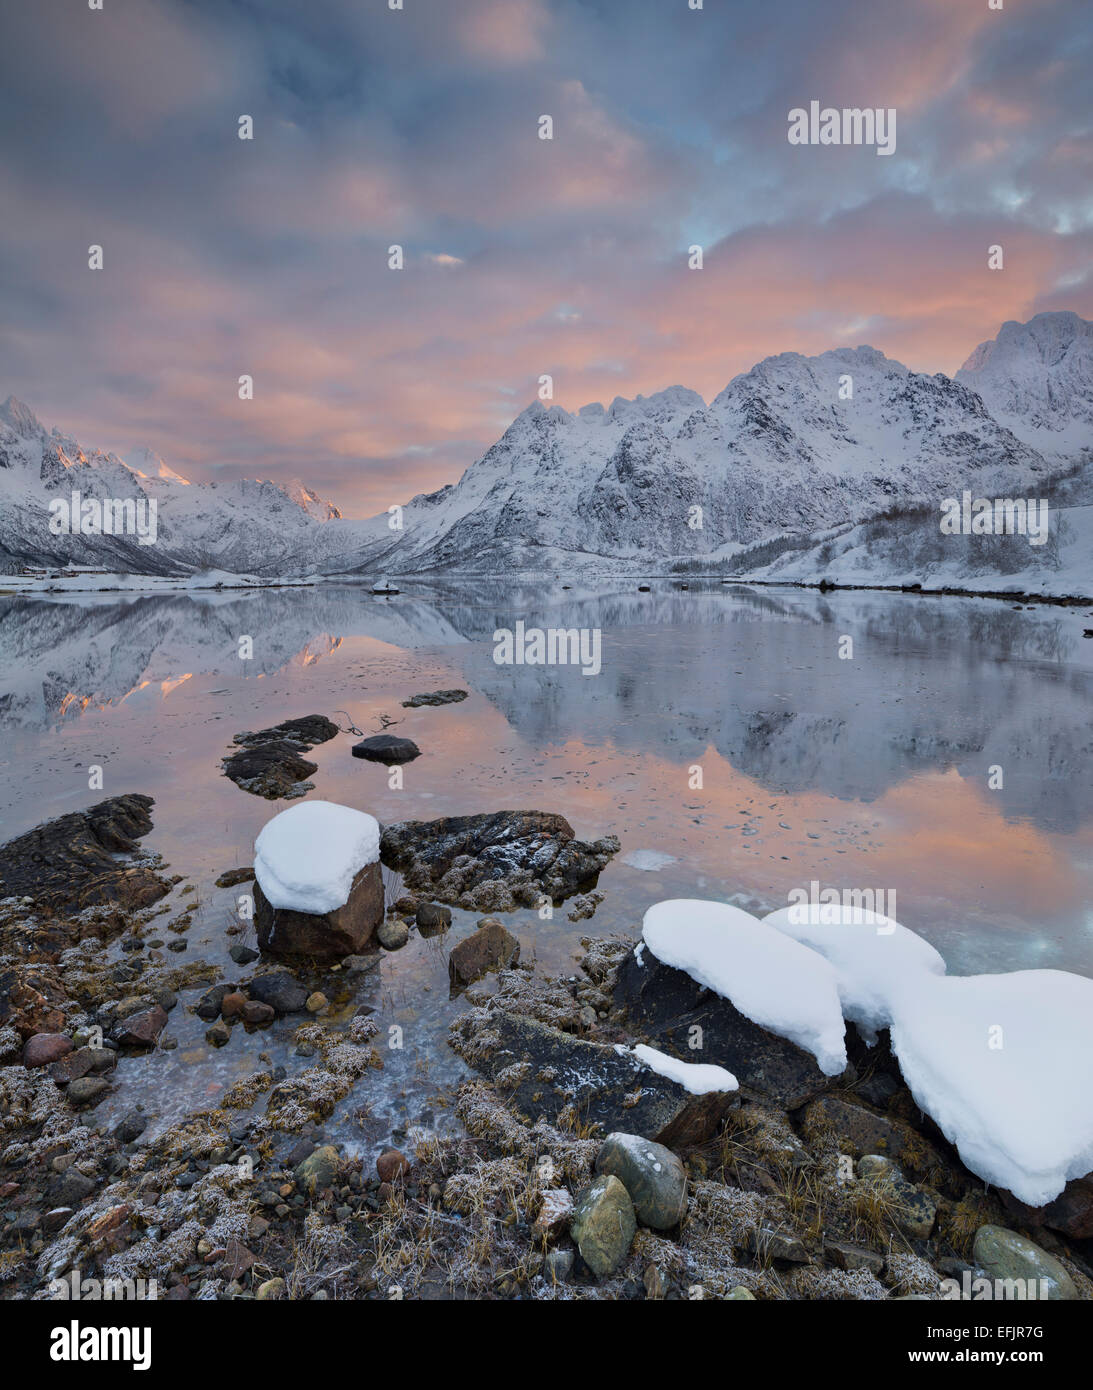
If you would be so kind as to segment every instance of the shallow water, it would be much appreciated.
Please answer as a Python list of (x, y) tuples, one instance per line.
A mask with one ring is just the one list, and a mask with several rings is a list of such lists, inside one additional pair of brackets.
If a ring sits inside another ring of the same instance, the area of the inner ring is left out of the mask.
[[(713, 897), (768, 911), (808, 884), (895, 893), (899, 920), (933, 941), (956, 973), (1054, 966), (1093, 975), (1093, 644), (1081, 637), (1091, 615), (1076, 610), (947, 597), (678, 585), (520, 588), (480, 582), (460, 588), (409, 584), (393, 599), (351, 585), (201, 595), (0, 598), (0, 837), (7, 839), (46, 819), (127, 791), (153, 795), (155, 828), (144, 842), (184, 878), (168, 901), (176, 912), (199, 900), (186, 954), (167, 960), (217, 959), (229, 980), (245, 976), (227, 957), (238, 889), (214, 888), (224, 869), (251, 863), (254, 835), (283, 807), (241, 791), (218, 770), (235, 733), (318, 712), (376, 733), (385, 714), (423, 750), (394, 791), (385, 768), (351, 759), (348, 733), (313, 749), (315, 796), (366, 809), (384, 822), (513, 808), (561, 811), (584, 839), (617, 833), (623, 849), (599, 881), (606, 898), (590, 922), (511, 913), (525, 955), (552, 970), (573, 970), (582, 934), (638, 933), (644, 908), (665, 896)], [(475, 915), (456, 912), (453, 933), (391, 953), (339, 1008), (374, 1007), (383, 1045), (398, 1024), (404, 1047), (385, 1049), (385, 1069), (362, 1080), (326, 1132), (369, 1149), (415, 1125), (443, 1131), (452, 1124), (442, 1091), (464, 1071), (444, 1040), (458, 1002), (448, 1000), (447, 948), (474, 927)], [(205, 1024), (186, 1012), (184, 995), (167, 1028), (180, 1047), (126, 1060), (96, 1118), (110, 1119), (141, 1099), (162, 1123), (215, 1100), (223, 1087), (265, 1065), (259, 1051), (294, 1071), (312, 1063), (291, 1053), (292, 1021), (233, 1037), (219, 1052), (204, 1042)], [(522, 619), (527, 625), (601, 630), (603, 669), (495, 665), (493, 633)], [(455, 686), (471, 691), (462, 704), (404, 710), (400, 702), (417, 692)], [(87, 790), (90, 764), (104, 767), (103, 790)], [(238, 656), (242, 636), (253, 638), (253, 660)], [(853, 638), (853, 657), (839, 657), (842, 638)]]

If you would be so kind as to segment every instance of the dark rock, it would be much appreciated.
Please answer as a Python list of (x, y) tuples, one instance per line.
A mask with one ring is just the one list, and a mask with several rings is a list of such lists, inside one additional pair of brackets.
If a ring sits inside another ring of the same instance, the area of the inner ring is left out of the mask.
[(419, 905), (416, 910), (416, 921), (420, 934), (424, 937), (432, 937), (443, 933), (450, 929), (453, 915), (448, 907), (433, 902), (427, 902)]
[(251, 999), (270, 1005), (278, 1015), (304, 1011), (309, 992), (296, 981), (292, 975), (286, 972), (275, 972), (254, 977), (245, 986)]
[(884, 1256), (864, 1248), (845, 1242), (829, 1240), (824, 1244), (824, 1251), (831, 1263), (840, 1269), (847, 1271), (865, 1269), (878, 1277), (883, 1273), (886, 1262)]
[(403, 707), (412, 708), (423, 706), (437, 706), (459, 702), (467, 698), (468, 692), (461, 689), (447, 689), (428, 693), (417, 694), (402, 703)]
[(415, 760), (420, 754), (420, 750), (414, 741), (387, 734), (379, 734), (364, 739), (353, 745), (351, 752), (354, 757), (387, 765), (402, 764)]
[(745, 1244), (754, 1256), (762, 1262), (777, 1260), (792, 1263), (811, 1263), (811, 1258), (800, 1239), (792, 1232), (766, 1224), (762, 1224), (746, 1234)]
[(47, 822), (0, 847), (0, 896), (30, 896), (38, 909), (55, 913), (76, 912), (92, 906), (115, 904), (129, 911), (148, 906), (169, 892), (171, 885), (147, 866), (127, 864), (120, 856), (139, 851), (138, 840), (152, 829), (151, 797), (130, 794), (108, 799), (84, 811), (71, 813)]
[(563, 1111), (587, 1126), (600, 1125), (606, 1133), (623, 1130), (680, 1150), (701, 1144), (713, 1135), (736, 1100), (731, 1093), (692, 1095), (676, 1084), (646, 1069), (630, 1053), (561, 1032), (529, 1017), (495, 1011), (486, 1026), (469, 1014), (454, 1021), (451, 1046), (498, 1086), (501, 1093), (533, 1122), (542, 1114), (553, 1123)]
[(131, 1015), (116, 1026), (113, 1032), (114, 1039), (120, 1046), (141, 1047), (153, 1045), (167, 1024), (167, 1014), (158, 1004), (151, 1008)]
[(217, 1021), (206, 1030), (205, 1037), (210, 1044), (218, 1048), (226, 1045), (231, 1040), (231, 1027), (223, 1021)]
[(384, 894), (380, 864), (376, 862), (363, 865), (355, 876), (346, 902), (335, 910), (324, 913), (310, 913), (272, 907), (256, 882), (254, 892), (255, 915), (258, 943), (263, 951), (283, 957), (306, 957), (324, 960), (339, 960), (348, 955), (359, 953), (372, 937), (384, 919)]
[(132, 1110), (127, 1113), (115, 1128), (113, 1133), (120, 1143), (131, 1143), (136, 1141), (144, 1132), (149, 1122), (149, 1117), (139, 1110)]
[(73, 1050), (72, 1040), (63, 1034), (49, 1033), (40, 1033), (34, 1035), (25, 1043), (22, 1056), (23, 1066), (29, 1069), (45, 1066), (58, 1061)]
[(699, 985), (685, 972), (661, 963), (646, 945), (639, 965), (632, 951), (618, 966), (614, 997), (616, 1005), (626, 1007), (631, 1024), (647, 1036), (656, 1048), (692, 1061), (697, 1059), (687, 1048), (689, 1032), (696, 1024), (702, 1029), (703, 1047), (700, 1060), (727, 1068), (745, 1086), (789, 1110), (802, 1105), (839, 1080), (823, 1075), (811, 1053), (751, 1022), (728, 1001)]
[(251, 948), (238, 944), (230, 948), (229, 955), (233, 962), (240, 966), (246, 966), (259, 958), (259, 952)]
[(261, 1025), (272, 1021), (276, 1015), (274, 1009), (271, 1005), (255, 1000), (247, 1000), (241, 1012), (241, 1016), (244, 1022), (254, 1025)]
[(408, 890), (469, 910), (508, 911), (520, 906), (538, 906), (544, 897), (556, 903), (594, 885), (597, 876), (620, 846), (611, 836), (590, 844), (577, 840), (567, 820), (560, 815), (535, 811), (503, 811), (473, 816), (449, 817), (429, 822), (409, 821), (387, 827), (381, 838), (381, 858), (385, 865), (402, 873)]
[(520, 943), (496, 918), (487, 918), (480, 921), (475, 932), (452, 948), (449, 957), (449, 976), (453, 992), (464, 988), (491, 971), (507, 968), (519, 961)]
[(305, 782), (317, 769), (317, 765), (302, 757), (302, 753), (334, 737), (339, 731), (337, 726), (324, 716), (314, 715), (290, 720), (263, 730), (236, 735), (234, 742), (240, 749), (222, 760), (224, 774), (245, 790), (268, 799), (289, 799), (303, 795), (311, 787)]
[(109, 1088), (107, 1082), (98, 1077), (85, 1076), (74, 1080), (70, 1083), (65, 1094), (72, 1105), (79, 1107), (92, 1106), (98, 1103)]
[(376, 933), (376, 938), (381, 946), (388, 951), (392, 951), (400, 949), (406, 945), (409, 939), (409, 928), (405, 921), (397, 917), (388, 917), (379, 926)]
[(59, 1205), (75, 1208), (89, 1197), (96, 1189), (97, 1184), (94, 1179), (70, 1167), (56, 1182), (50, 1185), (50, 1199)]
[(226, 1021), (241, 1015), (248, 1001), (245, 995), (237, 990), (225, 995), (221, 1003), (221, 1015)]
[(194, 1012), (199, 1018), (211, 1022), (220, 1016), (221, 1008), (224, 998), (234, 991), (234, 986), (226, 984), (219, 984), (212, 987), (203, 994), (195, 1007)]
[(1001, 1191), (1000, 1195), (1007, 1210), (1018, 1224), (1032, 1228), (1043, 1226), (1076, 1240), (1084, 1240), (1093, 1237), (1093, 1174), (1068, 1181), (1062, 1193), (1050, 1203), (1038, 1208), (1032, 1208), (1021, 1202), (1007, 1191)]
[(19, 963), (9, 968), (0, 968), (0, 1025), (11, 1025), (25, 1040), (40, 1033), (58, 1033), (65, 1025), (65, 1014), (62, 1005), (66, 1002), (68, 995), (57, 972), (51, 966)]
[(46, 1212), (42, 1219), (43, 1230), (49, 1235), (55, 1234), (63, 1228), (74, 1214), (74, 1208), (69, 1206), (60, 1206)]

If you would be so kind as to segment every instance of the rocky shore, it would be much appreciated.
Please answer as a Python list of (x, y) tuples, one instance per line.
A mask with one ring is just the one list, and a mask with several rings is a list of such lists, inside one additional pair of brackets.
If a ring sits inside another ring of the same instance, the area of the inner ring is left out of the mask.
[[(453, 994), (464, 1001), (450, 1028), (450, 1045), (475, 1074), (445, 1098), (462, 1123), (459, 1137), (409, 1136), (400, 1148), (354, 1157), (330, 1136), (332, 1121), (384, 1067), (384, 1040), (357, 996), (360, 983), (413, 933), (442, 938), (452, 925), (449, 904), (490, 912), (591, 889), (618, 842), (580, 843), (562, 817), (522, 811), (388, 827), (383, 854), (407, 879), (368, 950), (337, 961), (274, 961), (241, 944), (232, 947), (233, 974), (186, 955), (187, 911), (172, 914), (161, 901), (178, 882), (138, 841), (153, 828), (150, 799), (128, 795), (43, 826), (0, 850), (0, 1298), (55, 1297), (55, 1281), (155, 1281), (157, 1298), (206, 1299), (941, 1299), (977, 1281), (1028, 1281), (1049, 1298), (1093, 1298), (1093, 1184), (1078, 1179), (1047, 1207), (1031, 1209), (976, 1179), (912, 1099), (884, 1034), (869, 1048), (848, 1028), (849, 1067), (839, 1076), (824, 1075), (811, 1054), (750, 1021), (727, 1001), (626, 939), (585, 937), (578, 974), (548, 977), (520, 958), (519, 938), (492, 915), (448, 951)], [(178, 1010), (200, 1019), (213, 1046), (241, 1028), (262, 1062), (266, 1028), (289, 1029), (293, 1053), (308, 1064), (291, 1075), (271, 1062), (220, 1091), (214, 1104), (148, 1136), (151, 1109), (135, 1109), (107, 1126), (95, 1111), (134, 1057), (171, 1046)], [(731, 1069), (736, 1088), (689, 1089), (687, 1067), (697, 1061)], [(247, 868), (223, 876), (246, 883)]]

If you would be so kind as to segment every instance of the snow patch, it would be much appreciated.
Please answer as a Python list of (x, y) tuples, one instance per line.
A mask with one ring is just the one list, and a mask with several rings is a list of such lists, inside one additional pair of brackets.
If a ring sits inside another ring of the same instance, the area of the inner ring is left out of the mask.
[(725, 1068), (711, 1064), (700, 1064), (684, 1062), (645, 1044), (637, 1044), (632, 1049), (617, 1043), (616, 1052), (632, 1055), (652, 1071), (678, 1084), (690, 1093), (700, 1095), (715, 1092), (730, 1092), (738, 1089), (738, 1082), (735, 1076)]

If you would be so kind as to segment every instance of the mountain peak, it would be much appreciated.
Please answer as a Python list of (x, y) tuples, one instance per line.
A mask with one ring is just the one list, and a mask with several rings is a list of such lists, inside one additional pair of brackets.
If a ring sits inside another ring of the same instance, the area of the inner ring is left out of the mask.
[(0, 417), (21, 437), (31, 437), (45, 434), (44, 428), (32, 410), (28, 406), (13, 395), (10, 394), (0, 407)]

